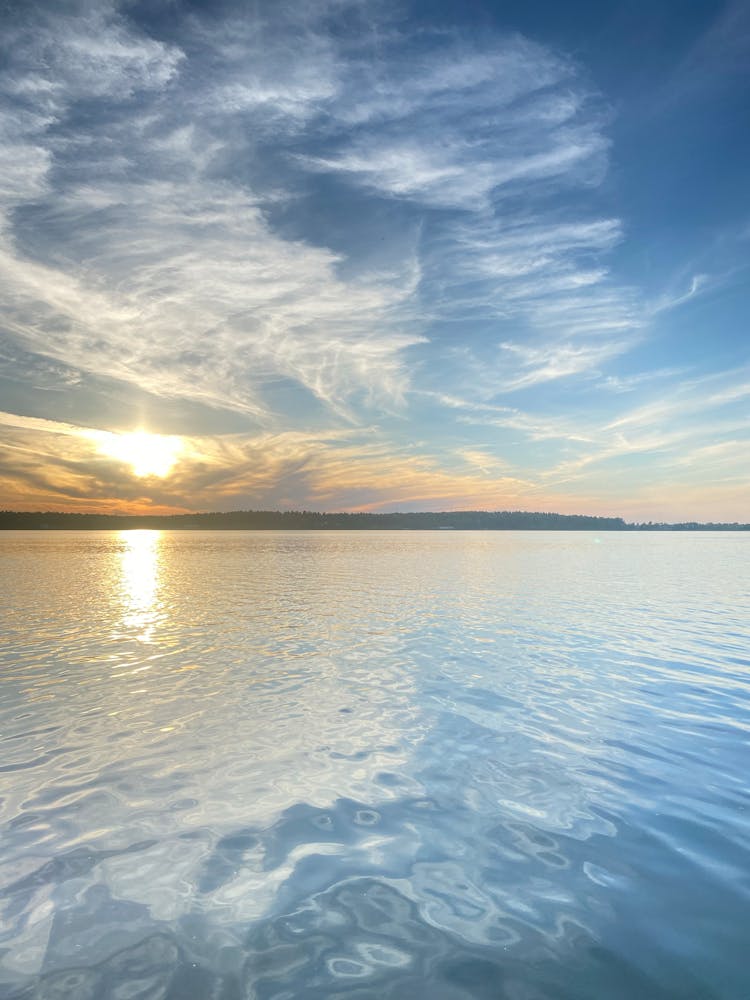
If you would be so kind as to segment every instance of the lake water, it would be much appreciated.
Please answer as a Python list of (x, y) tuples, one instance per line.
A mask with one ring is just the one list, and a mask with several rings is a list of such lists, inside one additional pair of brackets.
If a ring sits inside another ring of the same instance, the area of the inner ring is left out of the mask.
[(412, 532), (129, 532), (0, 532), (0, 609), (3, 631), (0, 719), (0, 997), (47, 1000), (327, 1000), (332, 997), (408, 1000), (629, 1000), (749, 998), (750, 988), (750, 533)]

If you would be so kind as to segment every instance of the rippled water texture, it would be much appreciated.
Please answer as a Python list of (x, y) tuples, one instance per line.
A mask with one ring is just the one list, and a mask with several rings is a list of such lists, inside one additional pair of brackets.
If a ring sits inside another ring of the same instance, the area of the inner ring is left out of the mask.
[(0, 532), (3, 622), (0, 784), (0, 996), (48, 1000), (325, 1000), (329, 998), (580, 1000), (750, 997), (750, 596), (750, 533), (614, 534), (523, 532), (133, 533)]

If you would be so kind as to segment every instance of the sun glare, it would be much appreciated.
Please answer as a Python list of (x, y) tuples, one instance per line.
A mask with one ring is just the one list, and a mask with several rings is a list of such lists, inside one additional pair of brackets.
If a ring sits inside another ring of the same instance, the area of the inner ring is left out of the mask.
[(101, 452), (107, 456), (129, 464), (135, 476), (139, 477), (154, 476), (164, 478), (170, 473), (184, 447), (183, 442), (179, 437), (154, 434), (139, 430), (134, 432), (122, 434), (103, 432), (97, 434), (95, 439)]

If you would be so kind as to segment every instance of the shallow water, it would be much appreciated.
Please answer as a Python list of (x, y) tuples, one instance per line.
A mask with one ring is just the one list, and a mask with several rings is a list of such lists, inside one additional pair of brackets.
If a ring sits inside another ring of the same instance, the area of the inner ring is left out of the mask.
[(333, 997), (451, 1000), (750, 998), (750, 534), (735, 533), (371, 532), (131, 532), (0, 532), (1, 698), (0, 707), (0, 996), (52, 1000), (322, 1000)]

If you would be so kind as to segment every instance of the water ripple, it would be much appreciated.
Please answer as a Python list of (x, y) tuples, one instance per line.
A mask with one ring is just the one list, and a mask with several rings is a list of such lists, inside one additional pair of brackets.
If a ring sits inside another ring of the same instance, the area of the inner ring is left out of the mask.
[(594, 544), (587, 533), (36, 533), (0, 533), (0, 598), (5, 629), (0, 710), (0, 996), (22, 1000), (202, 1000), (326, 1000), (331, 997), (538, 1000), (749, 997), (745, 937), (750, 901), (750, 793), (746, 779), (750, 722), (750, 599), (747, 534), (611, 535)]

